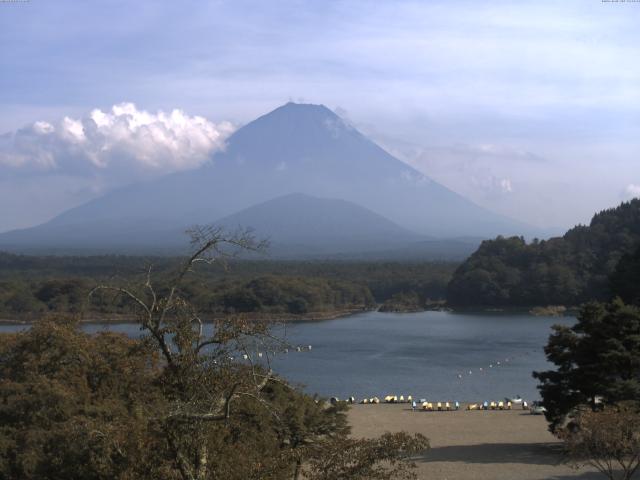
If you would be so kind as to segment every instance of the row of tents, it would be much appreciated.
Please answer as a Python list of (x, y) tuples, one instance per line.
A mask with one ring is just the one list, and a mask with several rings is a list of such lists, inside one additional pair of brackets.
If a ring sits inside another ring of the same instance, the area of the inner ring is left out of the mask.
[[(467, 410), (511, 410), (513, 407), (513, 403), (508, 400), (506, 401), (499, 401), (497, 402), (493, 401), (489, 402), (485, 401), (481, 403), (473, 403), (467, 405)], [(527, 401), (523, 401), (518, 403), (524, 410), (528, 410), (529, 408)]]
[(421, 409), (428, 411), (447, 411), (458, 410), (460, 409), (460, 405), (458, 401), (453, 402), (453, 404), (449, 402), (438, 402), (434, 403), (425, 401), (421, 403)]
[[(384, 403), (393, 404), (398, 403), (411, 404), (414, 410), (419, 408), (426, 411), (451, 411), (460, 409), (460, 404), (458, 401), (452, 402), (430, 402), (425, 399), (421, 399), (415, 402), (411, 395), (403, 396), (405, 395), (386, 395), (381, 402), (379, 397), (364, 398), (358, 403), (363, 404), (377, 404)], [(476, 403), (471, 403), (466, 406), (466, 410), (513, 410), (514, 404), (520, 406), (525, 410), (529, 409), (529, 404), (518, 397), (518, 400), (512, 402), (509, 398), (504, 401), (487, 401)], [(356, 403), (355, 397), (350, 397), (345, 400), (350, 404)], [(335, 404), (341, 401), (336, 397), (332, 397), (330, 401)]]

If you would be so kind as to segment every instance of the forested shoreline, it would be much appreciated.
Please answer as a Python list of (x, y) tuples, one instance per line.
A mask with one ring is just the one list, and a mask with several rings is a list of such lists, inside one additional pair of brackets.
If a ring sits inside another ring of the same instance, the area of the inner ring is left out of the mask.
[[(634, 267), (640, 259), (640, 201), (636, 199), (595, 215), (588, 226), (576, 226), (561, 237), (527, 242), (521, 237), (499, 238), (484, 242), (462, 265), (453, 262), (325, 261), (232, 260), (226, 265), (201, 265), (182, 287), (182, 294), (209, 318), (235, 314), (250, 314), (255, 318), (276, 319), (331, 318), (355, 312), (376, 309), (392, 312), (408, 312), (435, 308), (524, 310), (552, 306), (575, 308), (588, 301), (607, 301), (615, 290), (634, 295)], [(150, 269), (162, 281), (169, 280), (170, 272), (185, 258), (107, 255), (99, 256), (40, 256), (18, 255), (0, 252), (0, 321), (34, 321), (53, 313), (74, 314), (84, 321), (124, 321), (125, 306), (102, 294), (90, 296), (91, 290), (101, 284), (142, 285)]]
[[(183, 295), (209, 318), (233, 314), (250, 314), (255, 318), (275, 319), (332, 318), (360, 311), (375, 309), (380, 305), (394, 305), (398, 299), (411, 299), (412, 308), (421, 309), (444, 299), (447, 284), (457, 264), (434, 262), (372, 262), (233, 260), (225, 267), (218, 265), (200, 265), (188, 282), (181, 286)], [(0, 321), (35, 321), (47, 315), (57, 313), (73, 314), (85, 321), (126, 321), (131, 317), (125, 306), (102, 293), (90, 296), (91, 290), (101, 284), (118, 284), (133, 287), (143, 285), (149, 269), (162, 280), (168, 280), (171, 270), (183, 260), (178, 257), (133, 257), (129, 256), (45, 257), (0, 253)]]
[(619, 282), (631, 282), (624, 272), (633, 255), (640, 256), (640, 199), (634, 199), (617, 207), (596, 213), (588, 226), (579, 225), (571, 229), (562, 237), (527, 242), (521, 237), (500, 237), (482, 243), (476, 252), (457, 268), (447, 289), (447, 303), (456, 308), (527, 308), (540, 306), (559, 305), (574, 307), (589, 301), (606, 301), (613, 295), (612, 281), (616, 278), (620, 278)]

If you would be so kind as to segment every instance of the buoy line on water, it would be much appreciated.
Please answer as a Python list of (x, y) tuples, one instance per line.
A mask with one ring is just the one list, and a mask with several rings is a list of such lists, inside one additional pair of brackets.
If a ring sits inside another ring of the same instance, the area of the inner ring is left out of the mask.
[[(250, 354), (246, 353), (237, 356), (229, 356), (226, 358), (230, 361), (240, 360), (249, 361), (256, 357), (260, 359), (263, 358), (274, 357), (278, 355), (285, 355), (291, 353), (296, 353), (307, 352), (312, 350), (312, 345), (299, 345), (289, 348), (284, 348), (280, 350), (262, 351), (255, 351), (255, 357), (252, 357)], [(214, 363), (218, 363), (215, 360)]]
[[(501, 360), (496, 360), (487, 364), (485, 364), (487, 368), (483, 367), (478, 367), (476, 371), (481, 374), (485, 374), (492, 369), (494, 371), (501, 367), (511, 364), (516, 360), (530, 355), (533, 353), (537, 353), (537, 350), (530, 350), (523, 353), (518, 353), (506, 356)], [(459, 373), (461, 372), (456, 373), (456, 377), (460, 380), (473, 375), (474, 371), (473, 369), (463, 371), (465, 372)]]

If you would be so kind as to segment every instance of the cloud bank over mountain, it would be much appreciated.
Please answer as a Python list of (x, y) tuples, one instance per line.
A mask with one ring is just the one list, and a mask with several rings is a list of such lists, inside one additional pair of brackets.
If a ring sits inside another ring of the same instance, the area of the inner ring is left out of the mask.
[(235, 130), (230, 122), (214, 123), (200, 116), (190, 116), (180, 109), (175, 109), (168, 113), (161, 111), (153, 113), (138, 109), (134, 103), (119, 103), (106, 112), (96, 108), (82, 119), (74, 119), (66, 116), (55, 123), (37, 121), (18, 130), (0, 137), (0, 168), (11, 169), (15, 173), (39, 174), (52, 172), (79, 175), (133, 175), (163, 174), (197, 167), (209, 159), (211, 154), (224, 148), (226, 138)]
[[(523, 223), (486, 210), (429, 178), (391, 155), (323, 105), (299, 104), (290, 102), (245, 125), (229, 137), (227, 147), (213, 155), (212, 160), (195, 169), (175, 172), (150, 181), (133, 183), (66, 211), (53, 219), (34, 228), (14, 231), (0, 236), (0, 247), (16, 249), (33, 248), (173, 248), (185, 241), (182, 232), (191, 225), (209, 223), (231, 218), (231, 224), (255, 227), (268, 235), (282, 234), (281, 243), (299, 245), (302, 239), (307, 246), (315, 238), (331, 244), (338, 236), (344, 240), (348, 224), (357, 249), (367, 244), (371, 250), (379, 250), (392, 243), (407, 245), (408, 239), (471, 237), (520, 234), (540, 236), (538, 230)], [(235, 216), (243, 210), (247, 215)], [(345, 217), (346, 209), (353, 212)]]
[(65, 209), (75, 206), (117, 187), (175, 172), (199, 167), (217, 152), (224, 150), (227, 138), (236, 129), (229, 121), (215, 123), (201, 116), (192, 116), (179, 109), (151, 113), (131, 103), (119, 103), (106, 110), (94, 109), (80, 118), (64, 117), (56, 121), (35, 121), (15, 131), (0, 135), (0, 231), (28, 226), (48, 220)]

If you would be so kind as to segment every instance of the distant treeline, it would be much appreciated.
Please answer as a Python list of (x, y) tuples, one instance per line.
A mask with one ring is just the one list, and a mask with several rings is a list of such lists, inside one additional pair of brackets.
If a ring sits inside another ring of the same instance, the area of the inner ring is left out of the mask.
[[(419, 307), (444, 298), (447, 284), (457, 265), (452, 263), (436, 263), (301, 261), (238, 261), (231, 262), (227, 270), (215, 266), (203, 265), (183, 288), (183, 293), (202, 313), (221, 314), (241, 312), (300, 315), (312, 312), (327, 313), (355, 309), (372, 309), (378, 304), (393, 302), (397, 298), (411, 298)], [(106, 317), (127, 312), (126, 306), (104, 292), (89, 299), (89, 293), (96, 285), (103, 284), (139, 288), (143, 285), (150, 265), (158, 288), (168, 279), (182, 259), (174, 257), (140, 257), (118, 256), (72, 257), (39, 257), (0, 253), (0, 319), (34, 319), (51, 312), (73, 313), (89, 317)]]
[[(565, 305), (576, 306), (590, 300), (605, 301), (615, 294), (636, 289), (640, 282), (639, 271), (628, 267), (634, 262), (640, 263), (640, 200), (635, 199), (595, 215), (588, 226), (576, 226), (561, 237), (528, 243), (521, 237), (502, 238), (483, 242), (477, 251), (457, 269), (447, 289), (447, 302), (453, 306), (468, 307), (501, 307), (505, 306), (526, 307), (541, 305)], [(622, 294), (632, 296), (633, 292)]]

